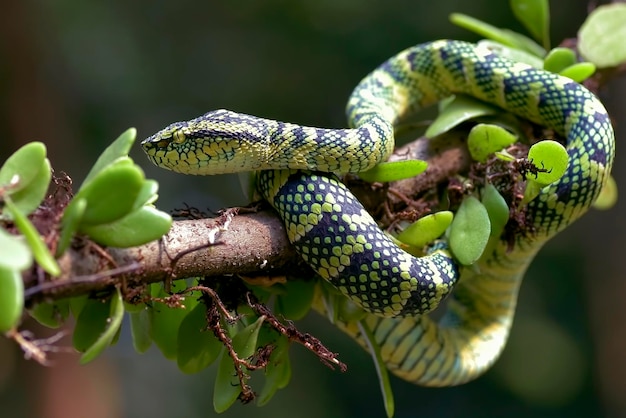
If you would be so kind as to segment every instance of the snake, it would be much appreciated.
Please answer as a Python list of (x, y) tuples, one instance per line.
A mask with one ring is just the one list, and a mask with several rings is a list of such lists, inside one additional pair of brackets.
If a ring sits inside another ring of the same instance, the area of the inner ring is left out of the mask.
[[(221, 109), (214, 110), (192, 120), (173, 123), (141, 142), (150, 160), (158, 166), (184, 174), (208, 175), (246, 171), (257, 171), (257, 189), (282, 218), (288, 238), (304, 261), (319, 275), (366, 312), (360, 323), (368, 327), (388, 370), (414, 384), (429, 386), (449, 386), (465, 383), (483, 374), (497, 359), (505, 346), (513, 321), (519, 287), (531, 261), (545, 243), (589, 210), (609, 176), (614, 156), (614, 133), (607, 111), (596, 96), (580, 84), (568, 78), (507, 59), (487, 47), (457, 40), (440, 40), (413, 46), (388, 59), (363, 79), (352, 92), (347, 105), (348, 129), (319, 128), (272, 120)], [(401, 250), (381, 229), (359, 201), (339, 179), (338, 174), (363, 172), (386, 160), (394, 148), (394, 128), (406, 117), (451, 95), (469, 95), (562, 135), (569, 160), (564, 176), (542, 189), (537, 197), (527, 204), (528, 234), (518, 234), (512, 242), (500, 239), (471, 267), (461, 266), (444, 242), (428, 248), (421, 258)], [(338, 318), (337, 325), (366, 349), (369, 343), (357, 321)], [(443, 313), (437, 318), (428, 314), (442, 304)], [(327, 308), (318, 303), (315, 307), (323, 313)]]

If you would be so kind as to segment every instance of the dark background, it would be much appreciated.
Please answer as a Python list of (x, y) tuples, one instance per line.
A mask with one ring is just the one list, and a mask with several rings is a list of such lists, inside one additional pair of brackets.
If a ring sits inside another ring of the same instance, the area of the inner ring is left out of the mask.
[[(344, 104), (351, 90), (364, 75), (388, 57), (410, 45), (439, 38), (478, 39), (448, 22), (450, 12), (463, 12), (499, 26), (520, 30), (504, 0), (375, 1), (337, 0), (300, 1), (133, 1), (24, 0), (4, 3), (0, 16), (0, 161), (29, 140), (45, 141), (54, 169), (69, 173), (78, 185), (101, 150), (129, 126), (137, 127), (140, 140), (173, 121), (192, 118), (217, 107), (310, 125), (344, 127)], [(500, 362), (482, 378), (458, 388), (427, 389), (394, 380), (397, 417), (476, 417), (497, 416), (520, 417), (626, 416), (626, 302), (626, 285), (622, 276), (625, 231), (622, 202), (609, 212), (593, 212), (549, 244), (536, 259), (524, 283), (511, 340)], [(78, 368), (76, 355), (56, 355), (54, 368), (44, 368), (25, 360), (10, 342), (0, 339), (0, 415), (8, 417), (212, 417), (213, 368), (194, 376), (183, 375), (154, 348), (141, 357), (133, 352), (126, 325), (120, 343), (91, 365)], [(330, 371), (303, 349), (292, 349), (293, 375), (291, 384), (263, 408), (235, 406), (224, 417), (347, 417), (384, 416), (377, 379), (368, 354), (313, 313), (300, 327), (322, 338), (350, 366), (346, 374)], [(166, 210), (186, 204), (212, 209), (244, 203), (235, 175), (199, 179), (154, 169), (136, 146), (133, 156), (161, 186), (159, 206)], [(587, 1), (554, 0), (551, 7), (553, 44), (574, 36), (587, 13)], [(618, 139), (623, 138), (625, 81), (612, 81), (602, 96), (615, 121)], [(614, 174), (622, 186), (626, 180), (618, 157)]]

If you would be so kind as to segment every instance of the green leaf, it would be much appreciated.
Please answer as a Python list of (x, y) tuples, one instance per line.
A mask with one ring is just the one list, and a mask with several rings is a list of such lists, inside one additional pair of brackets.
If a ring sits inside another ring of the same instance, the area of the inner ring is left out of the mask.
[(170, 215), (151, 206), (144, 206), (124, 217), (111, 223), (91, 226), (82, 226), (81, 231), (100, 244), (112, 247), (125, 248), (137, 246), (159, 239), (169, 231), (172, 224), (172, 219)]
[(504, 45), (519, 49), (541, 57), (545, 56), (545, 50), (530, 39), (521, 34), (505, 29), (501, 29), (475, 18), (459, 13), (450, 14), (450, 21), (454, 24), (485, 37), (491, 39)]
[(442, 235), (451, 223), (453, 219), (453, 213), (449, 211), (441, 211), (423, 217), (414, 222), (406, 228), (399, 234), (396, 237), (399, 241), (417, 248), (421, 248), (430, 243)]
[(544, 60), (543, 65), (543, 69), (555, 73), (559, 73), (566, 68), (572, 65), (576, 64), (577, 60), (575, 52), (572, 49), (563, 47), (557, 47), (549, 51)]
[(32, 255), (28, 246), (19, 238), (6, 232), (3, 228), (0, 228), (0, 268), (21, 271), (28, 269), (32, 264)]
[[(191, 295), (186, 295), (184, 302), (185, 309), (179, 308), (171, 308), (160, 302), (153, 302), (152, 331), (152, 339), (162, 352), (165, 358), (172, 360), (176, 360), (178, 349), (178, 331), (185, 316), (195, 307), (198, 302), (196, 298)], [(172, 284), (172, 292), (178, 292), (184, 290), (187, 285), (182, 281), (177, 281)], [(162, 287), (160, 287), (156, 296), (162, 298), (169, 296)]]
[(60, 275), (61, 271), (56, 261), (50, 252), (39, 233), (27, 217), (19, 210), (15, 206), (9, 196), (5, 196), (5, 205), (14, 220), (16, 226), (25, 238), (37, 262), (46, 272), (55, 277)]
[(99, 173), (105, 168), (113, 163), (120, 158), (128, 155), (136, 138), (136, 128), (130, 128), (123, 133), (103, 151), (81, 185), (81, 189), (91, 181)]
[(182, 372), (190, 374), (199, 372), (213, 363), (218, 357), (223, 347), (222, 343), (208, 327), (206, 312), (206, 306), (200, 302), (184, 318), (178, 330), (178, 342), (177, 363), (179, 368)]
[(114, 339), (121, 324), (124, 312), (122, 297), (118, 288), (111, 298), (104, 302), (100, 300), (90, 299), (86, 302), (79, 315), (74, 329), (73, 342), (74, 347), (79, 351), (83, 353), (80, 360), (80, 364), (85, 364), (96, 358), (103, 350), (109, 346)]
[(379, 379), (379, 383), (386, 413), (389, 418), (393, 417), (395, 410), (395, 404), (393, 394), (389, 377), (385, 363), (382, 357), (380, 346), (377, 342), (374, 335), (368, 326), (364, 319), (358, 322), (359, 330), (363, 338), (374, 361), (374, 365)]
[(87, 201), (83, 198), (78, 198), (74, 197), (69, 205), (65, 208), (61, 222), (61, 230), (56, 252), (56, 256), (59, 257), (69, 248), (72, 238), (77, 231), (81, 222), (87, 206)]
[(569, 158), (566, 150), (563, 145), (555, 141), (549, 140), (544, 140), (533, 145), (529, 150), (528, 159), (535, 169), (526, 173), (525, 177), (527, 181), (523, 199), (521, 203), (525, 204), (533, 200), (540, 192), (542, 188), (559, 180), (563, 175), (567, 169)]
[(43, 325), (49, 328), (58, 328), (64, 324), (70, 313), (70, 306), (69, 299), (63, 299), (52, 302), (47, 302), (39, 303), (32, 308), (28, 310), (29, 315)]
[(213, 400), (213, 404), (215, 412), (220, 413), (226, 411), (236, 400), (241, 392), (241, 387), (234, 368), (234, 363), (228, 354), (228, 350), (223, 350), (221, 359), (219, 363), (214, 386)]
[(85, 199), (88, 203), (82, 219), (80, 229), (86, 225), (97, 225), (109, 223), (118, 220), (130, 213), (144, 183), (144, 174), (140, 168), (124, 159), (119, 159), (113, 164), (108, 166), (102, 170), (76, 194), (75, 199)]
[(467, 143), (469, 151), (473, 159), (479, 162), (486, 162), (489, 157), (496, 152), (501, 150), (515, 143), (517, 137), (509, 132), (505, 129), (499, 126), (490, 124), (476, 124), (471, 130), (467, 139)]
[[(146, 303), (142, 302), (137, 303), (131, 302), (125, 300), (124, 302), (124, 306), (125, 312), (130, 313), (135, 313), (140, 312), (146, 309)], [(144, 298), (148, 298), (148, 293), (147, 291), (142, 295), (144, 296), (137, 295), (137, 297)]]
[(600, 6), (591, 12), (584, 23), (582, 24), (578, 33), (578, 50), (585, 60), (592, 62), (599, 68), (604, 68), (617, 66), (626, 61), (626, 27), (626, 3), (615, 3)]
[[(241, 392), (241, 387), (235, 371), (233, 362), (225, 349), (218, 367), (217, 376), (215, 382), (213, 402), (214, 408), (217, 413), (225, 412), (236, 400)], [(254, 354), (260, 329), (265, 317), (261, 316), (257, 320), (240, 331), (232, 338), (232, 345), (239, 358), (243, 359), (251, 357)]]
[(491, 228), (490, 236), (495, 237), (499, 237), (504, 229), (505, 226), (509, 219), (509, 208), (505, 200), (498, 191), (492, 184), (487, 184), (482, 192), (482, 203), (487, 211), (490, 220)]
[(69, 299), (70, 309), (70, 311), (74, 318), (78, 318), (84, 307), (89, 299), (88, 295), (83, 295), (79, 296), (73, 297)]
[(556, 141), (550, 140), (544, 140), (535, 144), (529, 149), (528, 156), (529, 161), (540, 171), (537, 174), (529, 173), (525, 176), (527, 180), (531, 180), (545, 186), (553, 183), (561, 178), (567, 169), (569, 159), (565, 147)]
[(46, 156), (46, 148), (44, 144), (40, 142), (31, 142), (21, 147), (7, 159), (0, 170), (0, 187), (5, 187), (10, 185), (16, 175), (18, 181), (16, 185), (10, 187), (9, 193), (14, 193), (27, 187), (38, 175)]
[(155, 202), (158, 196), (158, 182), (154, 180), (150, 179), (146, 179), (143, 183), (139, 193), (133, 207), (134, 210), (141, 208), (142, 206), (151, 204)]
[(576, 82), (580, 83), (592, 76), (596, 72), (596, 67), (593, 63), (589, 62), (581, 62), (570, 66), (562, 70), (559, 74), (563, 76), (571, 79)]
[(265, 384), (257, 399), (257, 405), (262, 406), (268, 403), (269, 401), (278, 390), (286, 387), (291, 377), (291, 366), (288, 353), (289, 341), (285, 336), (281, 335), (274, 342), (275, 347), (269, 359), (268, 364), (265, 369), (265, 375), (266, 379)]
[(485, 207), (475, 196), (470, 196), (465, 198), (455, 215), (450, 227), (449, 242), (451, 251), (461, 264), (466, 265), (471, 265), (479, 259), (483, 252), (488, 242), (491, 231), (491, 227), (488, 213)]
[(38, 172), (28, 185), (13, 193), (9, 193), (14, 204), (21, 212), (27, 215), (34, 211), (40, 204), (45, 197), (48, 190), (52, 174), (49, 160), (45, 157)]
[(478, 34), (486, 38), (494, 40), (505, 45), (515, 47), (516, 45), (516, 40), (505, 33), (501, 29), (483, 21), (461, 13), (454, 13), (449, 16), (450, 21), (454, 24), (465, 29)]
[(145, 306), (139, 311), (128, 312), (130, 320), (130, 327), (133, 346), (137, 353), (142, 354), (148, 350), (152, 344), (151, 332), (152, 324), (152, 317), (153, 311), (152, 309)]
[(385, 183), (415, 177), (427, 169), (427, 162), (419, 160), (402, 160), (404, 161), (382, 162), (371, 169), (367, 171), (359, 173), (359, 177), (366, 182), (380, 182)]
[(618, 190), (616, 182), (614, 178), (610, 175), (606, 178), (606, 182), (603, 186), (600, 192), (598, 197), (592, 205), (595, 209), (602, 210), (606, 210), (612, 208), (616, 204), (618, 196)]
[(515, 40), (517, 44), (516, 48), (529, 53), (537, 57), (542, 58), (546, 55), (546, 48), (544, 48), (538, 44), (530, 38), (520, 33), (505, 28), (501, 30)]
[(546, 50), (550, 48), (549, 25), (549, 7), (548, 0), (510, 0), (510, 5), (516, 17), (526, 28), (535, 39), (541, 43)]
[(284, 285), (287, 294), (278, 295), (276, 302), (276, 310), (286, 318), (292, 320), (300, 320), (309, 312), (314, 296), (315, 284), (315, 280), (289, 280)]
[(235, 335), (232, 340), (233, 347), (238, 354), (240, 358), (248, 358), (252, 356), (256, 350), (259, 331), (262, 325), (265, 320), (265, 316), (261, 316), (251, 324), (244, 328)]
[(24, 288), (22, 276), (19, 271), (14, 269), (0, 268), (0, 335), (18, 326), (21, 318), (24, 306)]
[(424, 135), (428, 138), (432, 138), (448, 131), (466, 121), (483, 116), (497, 114), (502, 112), (497, 107), (490, 105), (476, 99), (463, 95), (456, 95), (453, 100), (448, 103), (445, 107), (441, 109), (439, 114), (426, 131)]
[(543, 61), (540, 57), (544, 50), (542, 49), (536, 53), (531, 53), (524, 49), (514, 48), (500, 43), (496, 41), (488, 40), (480, 40), (477, 45), (483, 46), (502, 57), (518, 62), (524, 63), (538, 69), (543, 68)]

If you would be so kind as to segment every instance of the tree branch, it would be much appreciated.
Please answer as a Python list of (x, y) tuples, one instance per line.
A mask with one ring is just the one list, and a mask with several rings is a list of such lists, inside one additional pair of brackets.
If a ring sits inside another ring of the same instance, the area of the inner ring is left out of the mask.
[[(36, 302), (43, 299), (56, 299), (83, 294), (123, 283), (127, 286), (146, 284), (170, 278), (184, 278), (198, 276), (215, 276), (227, 274), (249, 275), (256, 273), (272, 274), (296, 266), (299, 261), (284, 232), (281, 220), (268, 209), (257, 213), (234, 216), (226, 226), (222, 217), (210, 219), (176, 221), (168, 234), (161, 239), (138, 247), (126, 249), (109, 248), (103, 251), (94, 242), (83, 242), (79, 248), (74, 247), (58, 260), (62, 271), (61, 276), (47, 281), (40, 281), (41, 274), (37, 271), (30, 271), (25, 278), (27, 302)], [(215, 236), (214, 243), (209, 242), (209, 236)]]
[[(114, 286), (135, 287), (167, 279), (179, 279), (198, 276), (213, 277), (226, 275), (267, 276), (283, 275), (288, 271), (301, 270), (305, 276), (312, 274), (302, 262), (287, 239), (282, 222), (271, 209), (264, 209), (254, 213), (238, 215), (236, 210), (227, 210), (217, 218), (175, 221), (168, 234), (158, 241), (137, 247), (125, 249), (111, 248), (103, 249), (96, 244), (83, 238), (75, 240), (74, 245), (58, 260), (62, 271), (59, 277), (50, 279), (38, 268), (24, 273), (27, 304), (75, 296), (105, 289)], [(430, 161), (426, 173), (415, 178), (397, 182), (390, 186), (391, 193), (385, 188), (360, 182), (352, 176), (346, 179), (355, 193), (369, 210), (375, 211), (386, 204), (388, 194), (392, 203), (402, 201), (398, 196), (416, 196), (420, 193), (428, 190), (452, 174), (460, 172), (468, 166), (469, 158), (459, 133), (451, 133), (432, 141), (422, 138), (396, 150), (391, 160), (420, 159)]]

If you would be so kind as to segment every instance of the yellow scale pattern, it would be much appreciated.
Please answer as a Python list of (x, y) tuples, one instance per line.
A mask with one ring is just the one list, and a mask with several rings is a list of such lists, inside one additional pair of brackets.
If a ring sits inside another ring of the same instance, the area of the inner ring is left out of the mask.
[[(508, 337), (522, 278), (531, 260), (544, 243), (587, 211), (608, 178), (614, 157), (614, 133), (605, 109), (594, 95), (571, 80), (502, 58), (488, 49), (460, 41), (444, 40), (410, 47), (386, 61), (358, 84), (348, 101), (347, 112), (351, 129), (328, 129), (307, 127), (221, 110), (213, 111), (190, 121), (174, 123), (141, 142), (149, 158), (158, 166), (188, 174), (215, 174), (258, 169), (259, 192), (273, 205), (284, 221), (290, 240), (305, 260), (317, 273), (368, 312), (365, 321), (381, 348), (383, 359), (392, 372), (414, 383), (433, 386), (457, 385), (479, 376), (497, 359)], [(488, 251), (473, 268), (460, 269), (443, 244), (434, 246), (426, 257), (417, 258), (403, 252), (388, 239), (353, 195), (330, 172), (358, 172), (370, 168), (390, 155), (394, 145), (393, 126), (404, 116), (453, 94), (466, 94), (498, 106), (518, 116), (554, 129), (565, 137), (570, 161), (563, 179), (545, 188), (528, 207), (535, 233), (518, 239), (511, 249), (504, 242)], [(426, 313), (435, 308), (455, 288), (441, 320), (433, 321)], [(366, 347), (356, 323), (342, 322), (337, 325)], [(318, 299), (314, 307), (324, 313), (324, 304)]]

